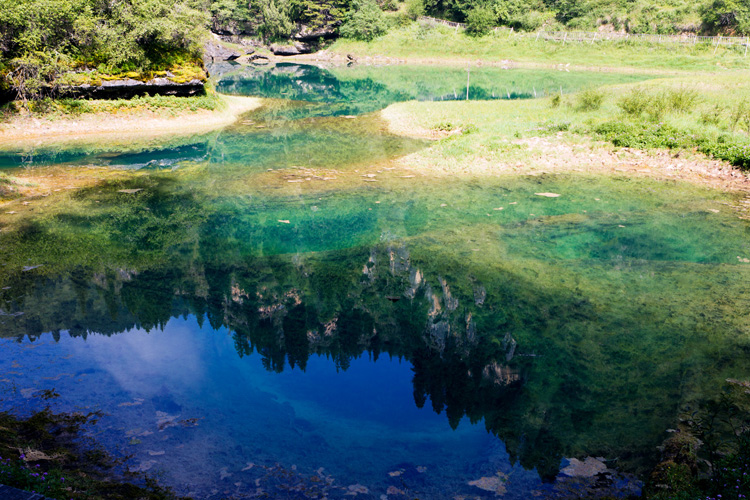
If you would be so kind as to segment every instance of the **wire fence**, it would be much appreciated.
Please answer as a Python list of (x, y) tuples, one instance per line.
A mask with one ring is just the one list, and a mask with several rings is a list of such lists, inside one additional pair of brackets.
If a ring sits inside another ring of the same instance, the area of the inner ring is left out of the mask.
[[(654, 43), (693, 45), (698, 44), (710, 44), (716, 47), (720, 46), (737, 46), (743, 48), (746, 56), (750, 45), (750, 37), (708, 36), (701, 36), (690, 34), (664, 35), (646, 34), (636, 34), (612, 32), (591, 32), (541, 31), (528, 33), (522, 32), (514, 32), (513, 28), (501, 27), (496, 27), (492, 30), (497, 33), (507, 32), (509, 36), (532, 38), (536, 40), (554, 41), (564, 43), (584, 43), (593, 44), (598, 42), (615, 41), (626, 41)], [(420, 16), (418, 20), (423, 23), (444, 25), (453, 28), (457, 31), (466, 28), (466, 24), (424, 16)]]

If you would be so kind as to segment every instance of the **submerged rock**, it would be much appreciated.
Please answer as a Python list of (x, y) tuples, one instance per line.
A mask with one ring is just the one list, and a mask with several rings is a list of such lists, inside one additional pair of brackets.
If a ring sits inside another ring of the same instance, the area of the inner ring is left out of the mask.
[(573, 458), (569, 459), (569, 464), (561, 470), (561, 474), (571, 477), (581, 477), (590, 478), (606, 471), (607, 467), (604, 463), (602, 458), (586, 457), (583, 461)]
[(482, 477), (476, 480), (470, 481), (467, 483), (471, 486), (473, 486), (485, 491), (492, 492), (497, 496), (503, 496), (506, 492), (505, 484), (508, 478), (506, 474), (498, 472), (497, 475), (488, 477)]

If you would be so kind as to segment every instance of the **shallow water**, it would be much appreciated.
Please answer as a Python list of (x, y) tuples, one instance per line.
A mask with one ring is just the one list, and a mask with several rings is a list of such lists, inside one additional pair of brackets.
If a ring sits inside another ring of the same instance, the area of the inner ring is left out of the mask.
[[(641, 474), (654, 462), (658, 446), (683, 409), (718, 393), (724, 379), (749, 377), (750, 304), (748, 223), (735, 217), (733, 196), (687, 185), (638, 178), (553, 175), (481, 179), (434, 179), (402, 171), (389, 161), (426, 144), (387, 135), (376, 115), (320, 117), (321, 104), (274, 100), (226, 130), (182, 144), (143, 147), (119, 153), (105, 150), (59, 151), (34, 165), (40, 169), (102, 164), (134, 170), (121, 180), (38, 199), (0, 216), (0, 379), (3, 385), (2, 408), (21, 413), (40, 407), (39, 390), (56, 389), (58, 410), (101, 409), (108, 414), (91, 432), (114, 452), (134, 455), (127, 465), (197, 498), (250, 497), (264, 492), (296, 498), (327, 496), (451, 498), (458, 495), (517, 498), (566, 496), (578, 483), (559, 473), (571, 457), (601, 456), (620, 471)], [(638, 487), (631, 480), (611, 487)]]

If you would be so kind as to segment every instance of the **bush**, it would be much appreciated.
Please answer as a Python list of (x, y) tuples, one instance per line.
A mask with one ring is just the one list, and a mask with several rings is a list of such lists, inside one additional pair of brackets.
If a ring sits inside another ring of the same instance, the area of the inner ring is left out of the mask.
[(278, 40), (287, 39), (293, 28), (293, 24), (290, 19), (290, 3), (284, 0), (262, 0), (260, 4), (261, 23), (257, 29), (265, 41)]
[(361, 0), (354, 3), (347, 20), (341, 27), (339, 31), (341, 36), (358, 40), (369, 41), (377, 37), (385, 34), (388, 30), (388, 21), (382, 11), (378, 6), (375, 0)]
[(576, 108), (580, 111), (591, 111), (598, 110), (601, 106), (605, 97), (605, 93), (597, 89), (583, 89), (577, 96), (577, 104)]
[(669, 108), (672, 111), (680, 113), (686, 113), (692, 111), (699, 99), (699, 95), (697, 91), (693, 89), (689, 89), (681, 86), (679, 89), (671, 89), (666, 92), (666, 99), (668, 100)]
[(468, 13), (466, 21), (466, 33), (472, 36), (483, 36), (489, 33), (496, 24), (497, 22), (497, 17), (492, 9), (485, 7), (478, 7), (473, 9)]
[(640, 117), (645, 113), (653, 120), (660, 120), (666, 113), (673, 112), (683, 113), (690, 112), (695, 106), (699, 100), (699, 95), (697, 91), (683, 87), (676, 89), (670, 89), (660, 93), (651, 93), (641, 88), (635, 88), (628, 94), (619, 100), (617, 104), (624, 113), (636, 117)]
[(406, 0), (406, 14), (413, 20), (415, 20), (419, 17), (425, 15), (425, 5), (423, 0)]
[(532, 32), (539, 29), (548, 21), (554, 18), (554, 14), (550, 12), (542, 12), (534, 10), (517, 13), (509, 17), (507, 24), (516, 30), (520, 30), (528, 32)]
[(378, 5), (382, 11), (387, 11), (394, 12), (398, 10), (397, 0), (378, 0)]
[(711, 34), (745, 35), (750, 33), (750, 6), (747, 1), (738, 0), (713, 0), (701, 6), (699, 10), (704, 31)]
[(649, 108), (651, 97), (643, 88), (634, 88), (631, 92), (620, 99), (617, 104), (624, 113), (634, 116), (639, 117)]
[(732, 132), (738, 127), (743, 128), (750, 133), (750, 106), (747, 101), (744, 100), (737, 103), (734, 108), (730, 112), (730, 125)]
[(186, 0), (124, 0), (116, 2), (101, 2), (94, 0), (0, 0), (0, 59), (8, 60), (4, 73), (4, 86), (11, 88), (22, 98), (40, 98), (55, 92), (56, 79), (63, 73), (82, 66), (100, 67), (107, 72), (116, 72), (167, 68), (177, 61), (194, 61), (199, 57), (200, 44), (208, 19), (208, 13), (191, 7)]
[(705, 110), (701, 113), (700, 122), (705, 125), (711, 125), (718, 126), (721, 122), (724, 113), (724, 109), (718, 104), (713, 107), (707, 110)]
[(678, 149), (690, 149), (694, 148), (707, 155), (726, 161), (739, 168), (750, 171), (750, 142), (741, 142), (721, 136), (716, 139), (677, 129), (668, 125), (642, 123), (625, 123), (618, 121), (613, 121), (602, 124), (593, 131), (619, 147), (628, 147), (642, 149), (659, 148)]

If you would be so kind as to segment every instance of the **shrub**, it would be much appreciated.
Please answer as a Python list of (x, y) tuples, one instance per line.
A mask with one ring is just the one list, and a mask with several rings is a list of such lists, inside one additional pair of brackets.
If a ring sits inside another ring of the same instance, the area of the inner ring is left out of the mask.
[(379, 7), (382, 11), (388, 11), (393, 12), (398, 10), (398, 6), (396, 0), (380, 0), (377, 2)]
[(598, 110), (604, 101), (605, 95), (601, 90), (589, 88), (581, 91), (577, 96), (577, 109), (581, 111), (591, 111)]
[(472, 36), (483, 36), (489, 33), (496, 24), (497, 22), (497, 17), (495, 13), (492, 9), (485, 7), (478, 7), (473, 9), (468, 13), (466, 21), (466, 33)]
[(673, 112), (685, 113), (691, 111), (695, 106), (699, 99), (699, 95), (697, 91), (683, 87), (676, 89), (670, 89), (660, 93), (651, 93), (642, 88), (634, 88), (631, 92), (620, 99), (617, 104), (624, 113), (635, 117), (639, 117), (646, 113), (652, 120), (659, 121), (666, 113)]
[(750, 33), (750, 5), (745, 1), (739, 0), (713, 0), (702, 5), (699, 10), (704, 31), (713, 34), (739, 34), (744, 35)]
[(263, 0), (260, 4), (261, 23), (257, 29), (265, 41), (285, 39), (292, 31), (293, 25), (290, 19), (290, 3), (283, 0), (276, 1), (274, 0)]
[(339, 32), (343, 37), (366, 41), (369, 41), (388, 32), (388, 21), (382, 11), (378, 6), (375, 0), (361, 0), (354, 3), (347, 20), (341, 27)]
[(670, 110), (679, 113), (686, 113), (692, 111), (699, 99), (699, 95), (696, 90), (683, 87), (678, 88), (680, 89), (671, 89), (667, 91), (666, 96)]
[(411, 19), (415, 20), (419, 17), (425, 15), (425, 5), (423, 0), (406, 0), (406, 13)]
[(750, 170), (750, 142), (743, 142), (721, 136), (716, 139), (678, 129), (668, 125), (643, 123), (625, 123), (618, 121), (610, 121), (595, 128), (594, 132), (598, 134), (618, 147), (628, 147), (641, 149), (658, 148), (665, 148), (696, 149), (705, 154), (728, 162), (741, 169)]
[(724, 113), (724, 109), (718, 104), (712, 108), (702, 111), (700, 118), (700, 122), (705, 125), (711, 125), (718, 126), (721, 122)]
[(508, 20), (507, 24), (515, 29), (530, 32), (540, 29), (547, 21), (554, 19), (554, 14), (550, 12), (542, 12), (535, 10), (530, 10), (517, 13), (511, 16)]
[(637, 117), (642, 115), (648, 108), (651, 101), (651, 96), (642, 88), (638, 87), (631, 90), (631, 92), (620, 99), (617, 104), (624, 113)]
[(750, 106), (747, 101), (744, 100), (737, 103), (734, 108), (730, 112), (730, 127), (733, 132), (738, 126), (741, 128), (745, 128), (746, 131), (750, 132)]

